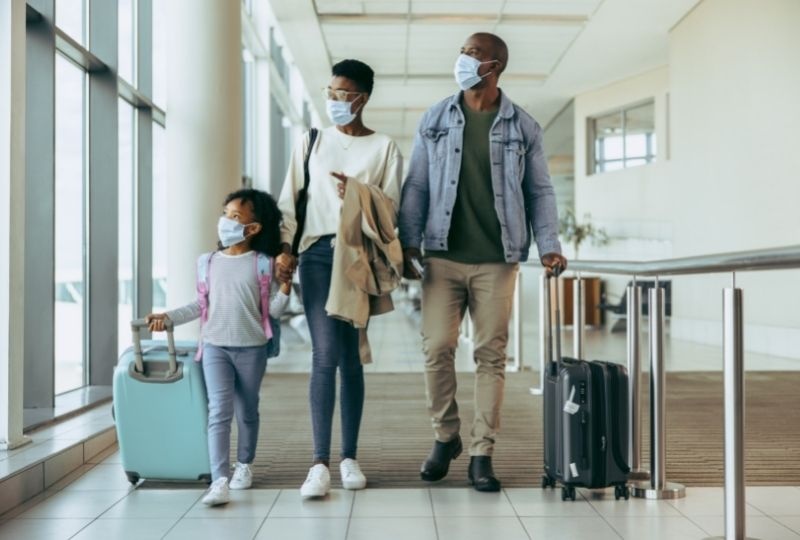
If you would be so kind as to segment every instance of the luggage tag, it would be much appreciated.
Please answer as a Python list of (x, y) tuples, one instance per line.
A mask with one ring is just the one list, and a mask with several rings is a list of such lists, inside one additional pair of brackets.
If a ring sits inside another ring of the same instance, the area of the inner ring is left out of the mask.
[(569, 413), (567, 414), (573, 415), (579, 411), (580, 405), (574, 402), (573, 400), (575, 396), (575, 386), (573, 385), (571, 389), (570, 394), (568, 400), (564, 403), (563, 411)]

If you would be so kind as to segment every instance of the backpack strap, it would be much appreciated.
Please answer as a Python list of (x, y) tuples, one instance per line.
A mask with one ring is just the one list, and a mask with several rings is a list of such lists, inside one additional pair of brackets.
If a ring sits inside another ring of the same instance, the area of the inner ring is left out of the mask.
[(256, 275), (259, 283), (260, 301), (261, 307), (262, 325), (265, 335), (268, 340), (272, 338), (273, 334), (269, 318), (269, 302), (271, 278), (271, 259), (263, 253), (257, 251), (255, 259), (255, 265)]
[(201, 254), (197, 261), (196, 283), (197, 297), (197, 301), (200, 307), (200, 335), (198, 339), (198, 345), (195, 357), (195, 361), (201, 361), (203, 350), (203, 345), (202, 336), (204, 323), (208, 321), (211, 260), (215, 252)]

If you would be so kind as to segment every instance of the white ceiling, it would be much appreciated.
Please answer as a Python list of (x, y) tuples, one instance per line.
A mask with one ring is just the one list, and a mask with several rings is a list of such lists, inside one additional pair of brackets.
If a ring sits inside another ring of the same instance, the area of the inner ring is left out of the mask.
[(488, 31), (503, 37), (510, 49), (509, 67), (499, 80), (503, 91), (545, 125), (578, 93), (667, 64), (668, 32), (700, 0), (468, 0), (450, 1), (428, 0), (269, 0), (287, 46), (307, 86), (318, 112), (324, 111), (320, 89), (329, 83), (331, 65), (345, 58), (356, 58), (369, 64), (376, 72), (375, 90), (363, 116), (367, 125), (395, 138), (407, 156), (417, 121), (426, 108), (457, 90), (452, 74), (453, 63), (465, 39), (474, 32)]

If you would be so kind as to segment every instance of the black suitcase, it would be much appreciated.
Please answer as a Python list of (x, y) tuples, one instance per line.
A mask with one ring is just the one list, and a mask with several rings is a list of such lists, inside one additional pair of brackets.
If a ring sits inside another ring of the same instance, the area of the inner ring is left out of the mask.
[[(579, 486), (593, 489), (614, 486), (616, 499), (630, 497), (627, 483), (629, 468), (627, 463), (628, 449), (628, 376), (626, 368), (618, 364), (561, 357), (559, 312), (556, 308), (556, 333), (554, 340), (550, 326), (551, 342), (556, 344), (556, 361), (551, 361), (546, 368), (543, 390), (544, 430), (544, 473), (542, 477), (542, 487), (554, 487), (558, 481), (562, 487), (562, 500), (575, 499), (575, 487)], [(556, 280), (556, 297), (559, 288)]]

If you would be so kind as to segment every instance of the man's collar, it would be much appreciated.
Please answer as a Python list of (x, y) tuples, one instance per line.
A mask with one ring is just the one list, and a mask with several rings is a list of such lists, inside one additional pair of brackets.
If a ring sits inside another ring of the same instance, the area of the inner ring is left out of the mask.
[[(514, 116), (513, 102), (508, 98), (500, 88), (498, 88), (500, 95), (500, 105), (498, 111), (498, 116), (508, 119)], [(451, 96), (448, 102), (448, 108), (459, 108), (464, 91), (459, 91), (452, 96)]]

